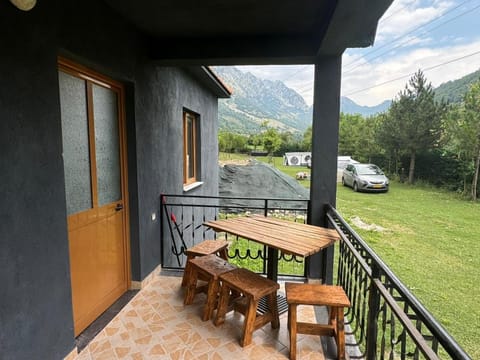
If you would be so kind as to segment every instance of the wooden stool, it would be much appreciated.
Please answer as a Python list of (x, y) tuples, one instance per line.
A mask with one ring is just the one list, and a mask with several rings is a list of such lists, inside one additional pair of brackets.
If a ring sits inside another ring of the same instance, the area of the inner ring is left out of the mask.
[[(242, 347), (250, 344), (252, 340), (252, 333), (269, 322), (274, 329), (279, 327), (279, 319), (276, 296), (279, 285), (275, 282), (259, 275), (246, 269), (240, 268), (220, 275), (219, 278), (222, 284), (220, 294), (219, 305), (214, 323), (217, 326), (224, 323), (231, 292), (243, 294), (240, 297), (234, 300), (234, 310), (243, 314), (245, 318), (244, 320), (243, 335), (240, 341)], [(257, 314), (258, 301), (264, 296), (268, 296), (268, 310), (263, 315)]]
[(216, 307), (219, 287), (219, 275), (220, 275), (238, 268), (236, 266), (213, 254), (208, 255), (189, 260), (190, 264), (190, 275), (187, 281), (184, 304), (188, 305), (192, 303), (197, 292), (197, 281), (200, 276), (208, 280), (207, 300), (204, 307), (202, 319), (204, 321), (209, 320), (212, 316), (213, 312)]
[(216, 254), (224, 260), (228, 260), (227, 251), (229, 243), (224, 240), (205, 240), (200, 243), (186, 250), (187, 260), (182, 280), (182, 287), (186, 286), (189, 275), (189, 260), (193, 259), (197, 257), (204, 256), (212, 254)]
[[(315, 284), (285, 283), (286, 296), (288, 305), (288, 325), (290, 336), (290, 360), (296, 360), (296, 337), (297, 333), (314, 335), (323, 335), (334, 336), (336, 341), (338, 359), (345, 359), (344, 309), (344, 307), (350, 307), (350, 301), (341, 286), (335, 286)], [(297, 305), (308, 305), (325, 306), (329, 307), (329, 320), (328, 324), (317, 324), (297, 322)]]

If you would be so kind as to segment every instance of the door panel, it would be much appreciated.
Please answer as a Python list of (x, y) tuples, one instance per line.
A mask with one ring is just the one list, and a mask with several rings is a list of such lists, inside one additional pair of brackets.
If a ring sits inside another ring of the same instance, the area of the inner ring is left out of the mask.
[(92, 73), (85, 74), (69, 62), (60, 61), (59, 82), (62, 122), (62, 134), (68, 220), (70, 263), (75, 336), (81, 332), (127, 290), (128, 284), (127, 224), (125, 204), (126, 192), (124, 158), (124, 146), (122, 133), (123, 125), (122, 110), (123, 88), (117, 83), (110, 84), (104, 77), (98, 83)]
[(89, 216), (84, 213), (70, 216), (68, 221), (69, 231), (70, 257), (72, 292), (72, 299), (74, 314), (75, 335), (77, 335), (84, 329), (126, 291), (126, 275), (124, 245), (117, 240), (123, 237), (122, 227), (123, 221), (121, 212), (114, 211), (116, 206), (112, 205), (100, 210), (91, 210)]

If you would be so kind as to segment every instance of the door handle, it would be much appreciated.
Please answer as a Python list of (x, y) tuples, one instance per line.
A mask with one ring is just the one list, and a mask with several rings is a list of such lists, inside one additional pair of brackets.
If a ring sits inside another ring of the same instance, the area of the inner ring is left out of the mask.
[(123, 209), (123, 205), (121, 204), (117, 204), (115, 208), (115, 211), (119, 211)]

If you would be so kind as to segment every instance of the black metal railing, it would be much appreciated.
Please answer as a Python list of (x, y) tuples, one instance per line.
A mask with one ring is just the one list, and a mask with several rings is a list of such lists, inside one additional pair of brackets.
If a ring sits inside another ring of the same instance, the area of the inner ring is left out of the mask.
[[(186, 260), (185, 253), (186, 249), (206, 239), (212, 239), (222, 235), (231, 242), (228, 252), (229, 258), (238, 265), (266, 275), (267, 263), (267, 251), (266, 247), (255, 242), (225, 234), (217, 234), (203, 225), (204, 222), (218, 219), (251, 214), (261, 214), (290, 220), (305, 223), (307, 219), (309, 200), (301, 199), (269, 198), (263, 198), (187, 195), (178, 195), (162, 194), (160, 198), (161, 206), (161, 233), (162, 263), (164, 268), (177, 269), (183, 268)], [(305, 276), (305, 268), (304, 259), (280, 253), (279, 258), (279, 276)]]
[[(354, 230), (350, 227), (333, 207), (327, 205), (326, 214), (327, 222), (338, 231), (342, 240), (338, 244), (338, 256), (336, 260), (336, 282), (344, 288), (353, 306), (345, 313), (347, 324), (347, 349), (352, 359), (432, 359), (448, 358), (457, 360), (472, 359), (466, 353)], [(276, 216), (296, 221), (309, 222), (307, 216), (310, 203), (306, 200), (213, 197), (209, 196), (161, 195), (162, 247), (162, 263), (164, 268), (183, 268), (185, 259), (185, 249), (207, 238), (214, 238), (216, 234), (204, 226), (202, 222), (252, 213)], [(229, 257), (243, 266), (259, 272), (266, 273), (266, 249), (253, 241), (240, 246), (242, 239), (228, 239), (234, 241), (229, 249)], [(296, 258), (282, 256), (281, 259), (289, 270), (282, 273), (279, 261), (279, 274), (284, 275), (305, 276), (304, 262)], [(291, 271), (293, 265), (300, 265), (301, 271)]]
[(462, 359), (471, 359), (468, 355), (385, 264), (369, 247), (359, 235), (348, 225), (334, 208), (329, 206), (327, 210), (327, 218), (330, 224), (340, 233), (342, 240), (339, 244), (337, 276), (337, 284), (342, 286), (351, 300), (352, 306), (345, 315), (348, 320), (350, 334), (355, 338), (355, 344), (348, 344), (361, 350), (350, 358), (379, 359), (437, 359), (441, 358)]

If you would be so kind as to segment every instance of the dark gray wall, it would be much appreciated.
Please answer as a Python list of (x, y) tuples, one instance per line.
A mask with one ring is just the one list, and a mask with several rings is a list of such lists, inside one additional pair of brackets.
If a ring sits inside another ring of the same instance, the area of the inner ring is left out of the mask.
[[(202, 115), (203, 144), (212, 143), (202, 158), (202, 173), (213, 176), (197, 192), (217, 194), (216, 162), (216, 98), (207, 92), (182, 70), (155, 68), (144, 56), (144, 39), (101, 1), (39, 1), (32, 12), (20, 12), (7, 1), (0, 2), (0, 254), (0, 359), (61, 359), (73, 349), (74, 342), (71, 300), (69, 259), (64, 186), (61, 127), (57, 72), (57, 55), (62, 55), (125, 83), (127, 92), (127, 113), (132, 273), (132, 280), (142, 280), (160, 261), (158, 208), (160, 191), (182, 192), (181, 160), (182, 156), (182, 108), (186, 107)], [(157, 221), (150, 221), (153, 211), (157, 216)]]
[[(141, 275), (142, 279), (158, 265), (161, 254), (160, 243), (160, 228), (159, 199), (160, 193), (183, 194), (183, 108), (200, 114), (201, 140), (201, 179), (205, 183), (197, 188), (188, 192), (188, 194), (205, 194), (214, 195), (218, 194), (217, 98), (208, 92), (191, 77), (187, 71), (175, 68), (156, 68), (152, 66), (144, 66), (139, 68), (136, 98), (136, 125), (137, 137), (142, 140), (137, 142), (139, 203), (144, 204), (139, 211), (140, 237), (145, 243), (140, 247), (142, 262)], [(170, 246), (166, 246), (166, 258), (170, 256)], [(152, 214), (156, 215), (156, 220), (152, 221)]]
[(57, 15), (55, 9), (47, 9), (42, 4), (32, 13), (23, 13), (15, 9), (9, 2), (0, 1), (0, 84), (0, 284), (0, 359), (61, 359), (72, 349), (74, 344), (72, 319), (65, 202), (59, 105), (56, 63), (57, 59), (55, 19)]

